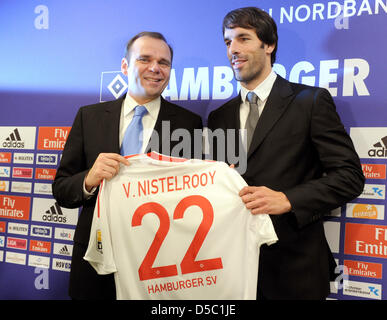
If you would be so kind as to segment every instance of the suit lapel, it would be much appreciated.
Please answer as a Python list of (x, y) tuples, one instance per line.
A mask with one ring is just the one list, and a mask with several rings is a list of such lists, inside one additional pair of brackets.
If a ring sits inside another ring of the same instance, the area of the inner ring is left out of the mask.
[[(108, 151), (115, 153), (120, 153), (119, 138), (119, 133), (121, 109), (125, 96), (124, 96), (116, 100), (106, 103), (105, 112), (105, 117), (102, 121), (102, 126), (104, 127), (104, 131), (106, 135), (105, 143), (107, 144)], [(99, 130), (99, 128), (96, 129)]]
[[(221, 153), (224, 157), (224, 161), (238, 165), (229, 157), (229, 155), (242, 156), (239, 152), (239, 149), (242, 142), (241, 137), (239, 133), (240, 127), (240, 110), (241, 98), (240, 94), (228, 102), (219, 118), (215, 119), (214, 125), (213, 129), (215, 134), (217, 128), (223, 129), (225, 136), (225, 146), (218, 145), (219, 141), (218, 140), (216, 144), (213, 140), (209, 143), (213, 144), (211, 152), (213, 153), (213, 158), (222, 159), (218, 157), (218, 150), (224, 150), (224, 155), (222, 151)], [(244, 153), (244, 157), (245, 157), (244, 151), (241, 152)]]
[[(164, 153), (167, 151), (170, 152), (170, 138), (173, 128), (173, 123), (176, 121), (174, 120), (176, 116), (174, 109), (168, 106), (169, 102), (162, 97), (161, 98), (160, 106), (160, 110), (155, 124), (154, 130), (154, 134), (157, 133), (158, 135), (158, 139), (154, 140), (156, 138), (152, 136), (146, 148), (146, 152), (153, 151)], [(158, 146), (157, 144), (154, 142), (158, 142)]]
[(248, 154), (248, 159), (252, 154), (256, 149), (257, 149), (271, 129), (283, 114), (287, 107), (294, 97), (292, 88), (288, 82), (279, 76), (277, 74), (277, 78), (274, 84), (259, 120), (256, 128), (254, 134)]
[(240, 92), (231, 102), (230, 115), (226, 117), (227, 121), (229, 121), (229, 123), (227, 123), (226, 128), (230, 128), (235, 129), (237, 134), (239, 134), (238, 130), (240, 129), (240, 111), (241, 99)]
[(160, 105), (160, 109), (157, 120), (156, 119), (155, 128), (153, 129), (157, 130), (157, 131), (162, 129), (162, 121), (167, 121), (172, 119), (175, 117), (175, 113), (173, 109), (168, 107), (169, 102), (167, 101), (162, 97), (160, 97), (161, 99)]

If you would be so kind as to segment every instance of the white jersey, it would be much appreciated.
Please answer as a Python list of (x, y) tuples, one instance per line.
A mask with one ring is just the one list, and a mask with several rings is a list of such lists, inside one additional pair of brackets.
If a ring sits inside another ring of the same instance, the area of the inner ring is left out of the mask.
[(272, 244), (278, 240), (269, 216), (265, 214), (253, 215), (246, 208), (238, 194), (246, 184), (242, 177), (225, 163), (192, 159), (170, 158), (153, 153), (129, 157), (130, 165), (121, 167), (118, 175), (109, 181), (101, 183), (93, 219), (89, 245), (84, 259), (88, 261), (99, 274), (115, 273), (117, 299), (256, 299), (259, 249), (263, 243)]

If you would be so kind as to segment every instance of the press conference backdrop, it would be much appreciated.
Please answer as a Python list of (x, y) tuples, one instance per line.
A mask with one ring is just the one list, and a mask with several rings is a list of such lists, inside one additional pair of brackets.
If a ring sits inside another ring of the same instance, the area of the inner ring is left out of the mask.
[(387, 224), (385, 212), (386, 167), (387, 151), (386, 52), (387, 0), (287, 1), (254, 0), (191, 1), (167, 0), (162, 1), (92, 0), (77, 1), (33, 0), (26, 1), (0, 0), (0, 7), (0, 232), (0, 299), (66, 299), (74, 232), (79, 210), (60, 208), (52, 197), (51, 186), (74, 116), (80, 106), (115, 99), (123, 95), (127, 87), (126, 79), (120, 71), (120, 63), (127, 40), (140, 31), (152, 30), (164, 33), (175, 51), (170, 83), (162, 95), (205, 118), (209, 112), (237, 94), (239, 89), (226, 57), (226, 48), (222, 40), (221, 23), (226, 12), (241, 6), (258, 6), (269, 12), (278, 24), (279, 39), (277, 63), (273, 66), (277, 73), (291, 81), (327, 88), (334, 98), (338, 112), (359, 153), (367, 180), (364, 191), (360, 197), (333, 212), (325, 221), (326, 235), (337, 262), (337, 285), (332, 283), (331, 299), (387, 299)]

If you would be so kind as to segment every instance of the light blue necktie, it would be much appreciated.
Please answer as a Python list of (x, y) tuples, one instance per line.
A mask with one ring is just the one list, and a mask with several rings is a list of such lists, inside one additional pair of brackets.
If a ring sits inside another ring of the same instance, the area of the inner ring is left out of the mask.
[(142, 139), (143, 129), (142, 120), (143, 116), (147, 113), (147, 109), (143, 106), (140, 105), (135, 107), (134, 111), (134, 115), (132, 120), (127, 128), (123, 139), (120, 153), (124, 156), (140, 153), (142, 148), (143, 138)]

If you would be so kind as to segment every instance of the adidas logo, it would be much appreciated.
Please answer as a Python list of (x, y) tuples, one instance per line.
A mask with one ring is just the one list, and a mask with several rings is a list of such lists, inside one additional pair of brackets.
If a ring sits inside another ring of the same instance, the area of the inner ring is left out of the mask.
[(387, 136), (386, 136), (372, 146), (378, 149), (371, 149), (368, 151), (368, 155), (371, 157), (387, 157)]
[(68, 249), (67, 245), (65, 245), (59, 250), (59, 254), (61, 255), (70, 256), (70, 251)]
[(17, 128), (15, 128), (13, 132), (6, 138), (2, 145), (4, 149), (5, 148), (24, 148), (24, 143), (21, 138), (19, 132)]
[(43, 221), (52, 222), (62, 223), (66, 223), (67, 219), (66, 218), (63, 214), (62, 210), (56, 201), (55, 204), (50, 207), (45, 213), (42, 217)]

